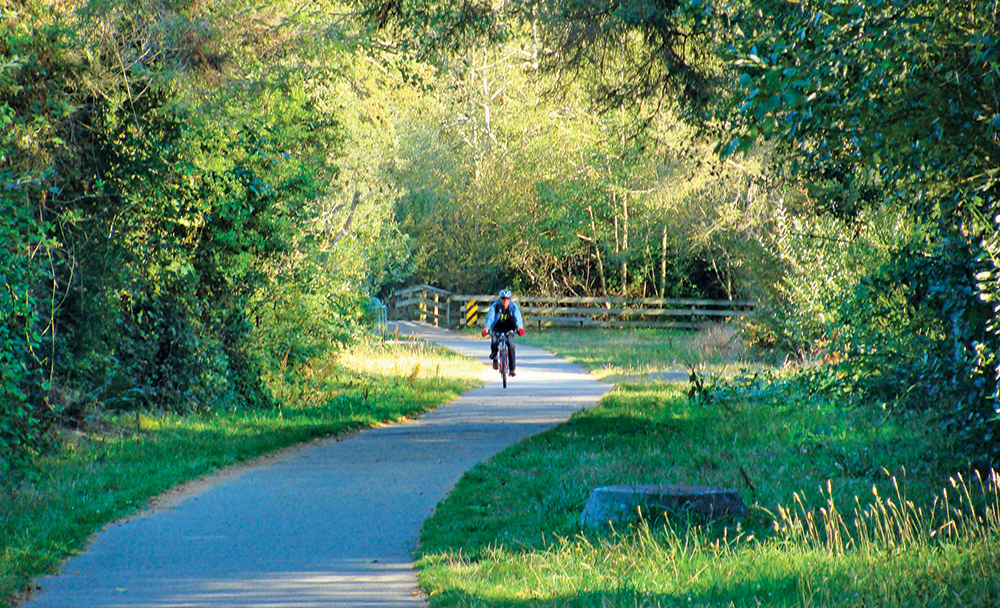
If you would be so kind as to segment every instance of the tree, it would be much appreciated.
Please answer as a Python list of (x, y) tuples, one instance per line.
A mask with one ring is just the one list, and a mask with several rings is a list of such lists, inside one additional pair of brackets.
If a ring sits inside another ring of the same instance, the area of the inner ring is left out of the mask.
[[(937, 409), (979, 464), (995, 466), (1000, 458), (998, 265), (997, 259), (1000, 102), (997, 0), (865, 2), (758, 0), (719, 4), (697, 0), (620, 2), (609, 0), (540, 3), (530, 0), (504, 3), (501, 8), (461, 0), (430, 3), (367, 2), (376, 25), (411, 33), (416, 11), (436, 16), (421, 26), (437, 32), (431, 39), (456, 43), (466, 34), (502, 37), (527, 24), (538, 25), (546, 54), (543, 64), (590, 75), (595, 65), (601, 77), (593, 92), (609, 108), (631, 103), (656, 116), (663, 104), (678, 101), (701, 128), (719, 134), (721, 156), (750, 151), (758, 140), (769, 139), (778, 144), (775, 161), (787, 164), (817, 219), (827, 214), (851, 224), (902, 217), (907, 221), (883, 264), (876, 255), (841, 316), (846, 340), (863, 386), (882, 399)], [(914, 387), (944, 387), (930, 395)], [(622, 48), (632, 60), (619, 64)], [(620, 71), (630, 78), (615, 81)]]
[[(994, 467), (1000, 458), (1000, 421), (997, 398), (998, 313), (994, 279), (997, 272), (995, 249), (998, 216), (997, 155), (1000, 151), (1000, 71), (996, 1), (968, 0), (957, 4), (933, 1), (844, 4), (833, 2), (805, 2), (794, 5), (758, 1), (731, 16), (737, 34), (724, 55), (739, 72), (744, 94), (733, 117), (742, 130), (725, 151), (745, 148), (766, 135), (785, 143), (819, 208), (841, 218), (857, 218), (864, 209), (881, 206), (902, 210), (911, 223), (890, 259), (859, 286), (857, 297), (849, 304), (863, 324), (850, 323), (855, 361), (889, 397), (899, 398), (915, 385), (950, 388), (930, 393), (947, 404), (941, 408), (944, 421), (958, 431), (977, 463)], [(873, 292), (895, 295), (874, 300)], [(891, 326), (879, 320), (897, 318)]]
[[(663, 112), (644, 132), (639, 123), (646, 119), (633, 108), (598, 113), (579, 85), (561, 85), (553, 75), (538, 72), (536, 41), (528, 34), (500, 45), (473, 47), (443, 62), (447, 69), (423, 81), (432, 88), (409, 109), (387, 103), (401, 147), (389, 178), (402, 192), (397, 208), (402, 228), (411, 235), (418, 250), (415, 280), (440, 284), (452, 289), (479, 291), (506, 285), (538, 293), (694, 296), (716, 297), (742, 293), (746, 274), (727, 254), (742, 243), (753, 249), (756, 236), (744, 230), (747, 222), (736, 222), (735, 201), (746, 195), (747, 170), (712, 158), (711, 148), (671, 113)], [(699, 218), (695, 223), (677, 222), (681, 210)], [(723, 230), (717, 212), (726, 211), (733, 222)], [(761, 195), (739, 212), (768, 199)]]
[(330, 3), (314, 3), (307, 12), (280, 2), (262, 8), (240, 1), (194, 5), (144, 0), (113, 2), (94, 0), (73, 6), (40, 2), (3, 3), (0, 24), (0, 254), (5, 276), (0, 291), (0, 469), (37, 448), (48, 422), (81, 423), (101, 408), (201, 408), (269, 405), (271, 397), (261, 378), (276, 351), (304, 356), (332, 347), (357, 325), (365, 292), (377, 290), (398, 251), (398, 233), (383, 241), (390, 218), (359, 199), (340, 210), (326, 203), (343, 194), (338, 163), (346, 147), (334, 88), (341, 77), (342, 37), (327, 34)]

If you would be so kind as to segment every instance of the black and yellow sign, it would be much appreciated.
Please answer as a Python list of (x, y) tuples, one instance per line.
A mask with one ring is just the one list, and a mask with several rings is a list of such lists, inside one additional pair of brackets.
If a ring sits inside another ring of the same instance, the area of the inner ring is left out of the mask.
[(467, 303), (465, 312), (466, 324), (467, 326), (471, 326), (476, 324), (478, 317), (478, 305), (476, 301), (471, 301), (471, 300)]

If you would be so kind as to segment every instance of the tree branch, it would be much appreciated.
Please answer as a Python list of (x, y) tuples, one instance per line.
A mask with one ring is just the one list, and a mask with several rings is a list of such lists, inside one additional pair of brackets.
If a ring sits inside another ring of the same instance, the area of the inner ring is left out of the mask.
[(353, 220), (356, 209), (361, 200), (361, 194), (360, 190), (356, 190), (353, 197), (347, 217), (343, 225), (339, 231), (334, 237), (329, 246), (324, 249), (324, 251), (328, 250), (340, 240), (347, 235)]

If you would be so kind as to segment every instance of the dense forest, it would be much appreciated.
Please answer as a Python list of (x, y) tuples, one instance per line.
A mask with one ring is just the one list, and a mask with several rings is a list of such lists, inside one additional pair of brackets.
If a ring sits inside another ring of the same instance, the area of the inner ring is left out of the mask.
[(827, 361), (823, 385), (851, 399), (875, 400), (893, 412), (932, 409), (963, 460), (979, 467), (1000, 466), (1000, 416), (998, 412), (1000, 260), (1000, 17), (996, 0), (837, 1), (742, 0), (728, 4), (691, 0), (328, 1), (178, 0), (0, 0), (0, 475), (20, 466), (44, 448), (51, 425), (75, 425), (99, 411), (272, 407), (271, 383), (365, 330), (369, 298), (418, 280), (461, 291), (490, 291), (504, 286), (532, 294), (747, 298), (758, 304), (742, 333), (753, 344)]

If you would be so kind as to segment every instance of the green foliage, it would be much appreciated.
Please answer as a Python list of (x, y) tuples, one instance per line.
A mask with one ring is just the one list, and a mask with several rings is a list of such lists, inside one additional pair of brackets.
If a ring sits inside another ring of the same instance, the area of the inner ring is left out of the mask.
[(508, 43), (526, 34), (532, 37), (535, 48), (527, 54), (533, 70), (542, 67), (561, 71), (566, 68), (584, 71), (590, 81), (588, 85), (598, 103), (607, 108), (638, 107), (650, 99), (657, 108), (683, 98), (689, 103), (702, 104), (708, 101), (713, 74), (704, 70), (704, 63), (711, 60), (714, 26), (711, 7), (701, 2), (664, 2), (653, 0), (626, 2), (619, 0), (582, 0), (542, 3), (535, 0), (521, 0), (495, 5), (467, 0), (435, 0), (431, 2), (395, 2), (383, 0), (355, 0), (373, 29), (386, 31), (403, 48), (418, 48), (423, 55), (441, 61), (441, 57), (489, 42)]
[[(536, 64), (587, 79), (592, 96), (611, 114), (623, 106), (639, 108), (649, 128), (674, 99), (682, 101), (681, 115), (696, 118), (702, 131), (719, 133), (721, 157), (757, 153), (762, 140), (777, 142), (763, 181), (788, 178), (789, 190), (772, 181), (767, 193), (774, 198), (784, 195), (813, 238), (807, 255), (787, 249), (794, 242), (767, 220), (742, 233), (758, 236), (772, 255), (745, 245), (754, 239), (741, 239), (721, 248), (745, 266), (759, 265), (766, 269), (747, 289), (768, 305), (753, 327), (760, 340), (807, 352), (820, 340), (838, 345), (856, 367), (852, 382), (876, 395), (938, 410), (945, 424), (967, 439), (967, 455), (984, 466), (996, 466), (1000, 457), (1000, 334), (997, 329), (996, 254), (1000, 128), (997, 0), (841, 3), (756, 0), (734, 4), (693, 2), (512, 2), (496, 8), (457, 0), (433, 3), (436, 18), (423, 25), (437, 33), (431, 40), (467, 41), (466, 34), (532, 31), (526, 57), (538, 48), (549, 49)], [(613, 255), (605, 248), (602, 262), (586, 266), (617, 269), (601, 279), (611, 288), (634, 289), (636, 263), (618, 232)], [(587, 166), (598, 146), (578, 148), (588, 190), (622, 204), (620, 174)], [(419, 11), (411, 5), (370, 1), (379, 26), (397, 25), (403, 34), (413, 31)], [(836, 248), (818, 241), (841, 238), (855, 269), (836, 262)], [(607, 158), (626, 159), (625, 146), (611, 146)], [(574, 181), (560, 174), (549, 194)], [(901, 228), (896, 234), (872, 234), (895, 222)], [(914, 389), (948, 386), (947, 394)], [(570, 239), (560, 238), (549, 244), (565, 249)], [(733, 272), (715, 272), (724, 286)], [(837, 235), (829, 218), (843, 222)], [(622, 163), (634, 175), (636, 162)], [(565, 261), (579, 264), (579, 253)]]
[[(12, 466), (35, 454), (42, 443), (43, 424), (51, 413), (43, 395), (52, 378), (45, 364), (53, 349), (51, 320), (44, 313), (56, 296), (55, 271), (64, 264), (47, 218), (35, 212), (27, 191), (38, 192), (51, 177), (48, 148), (62, 143), (48, 116), (63, 116), (68, 109), (65, 97), (59, 93), (59, 80), (65, 75), (59, 60), (66, 47), (47, 44), (50, 38), (57, 38), (63, 33), (59, 27), (44, 18), (50, 12), (38, 8), (40, 20), (38, 28), (23, 28), (27, 17), (14, 11), (4, 3), (0, 9), (0, 244), (0, 381), (0, 478), (7, 474)], [(32, 78), (48, 74), (50, 78)]]
[(975, 275), (991, 276), (997, 269), (988, 251), (997, 231), (992, 219), (998, 212), (995, 158), (998, 148), (996, 95), (1000, 89), (1000, 59), (996, 55), (998, 33), (993, 1), (971, 0), (958, 5), (935, 2), (842, 5), (835, 3), (800, 4), (794, 9), (759, 1), (733, 14), (736, 35), (728, 52), (744, 91), (737, 115), (746, 128), (727, 150), (746, 148), (759, 137), (769, 136), (784, 141), (817, 206), (841, 217), (856, 217), (865, 209), (880, 205), (899, 210), (916, 228), (902, 235), (885, 264), (872, 267), (844, 307), (843, 322), (832, 329), (849, 334), (849, 359), (861, 386), (880, 396), (938, 409), (945, 424), (965, 439), (968, 456), (983, 466), (995, 466), (1000, 453), (996, 354), (1000, 346), (990, 285), (976, 283)]
[[(845, 327), (855, 322), (858, 311), (849, 308), (861, 283), (888, 261), (899, 244), (914, 228), (900, 213), (883, 209), (862, 211), (854, 220), (846, 220), (829, 215), (816, 216), (805, 201), (793, 199), (776, 205), (770, 226), (760, 239), (780, 269), (779, 277), (757, 283), (757, 306), (745, 323), (745, 336), (750, 342), (773, 348), (784, 356), (790, 354), (799, 357), (845, 355)], [(887, 292), (878, 297), (890, 297)]]
[[(40, 268), (30, 263), (31, 236), (35, 237), (34, 246), (44, 246), (44, 239), (32, 217), (26, 213), (23, 205), (10, 205), (5, 196), (0, 212), (0, 267), (5, 269), (0, 276), (0, 352), (0, 477), (7, 473), (11, 466), (37, 450), (41, 438), (39, 424), (43, 413), (35, 406), (32, 398), (37, 396), (37, 388), (44, 380), (32, 355), (42, 347), (40, 320), (33, 314), (34, 302), (32, 287), (39, 280)], [(14, 180), (11, 174), (0, 173), (0, 181)]]
[[(662, 135), (656, 123), (670, 112), (698, 120), (700, 132), (719, 134), (719, 155), (731, 161), (758, 154), (765, 139), (776, 147), (757, 175), (766, 192), (758, 209), (775, 210), (782, 196), (802, 234), (789, 236), (780, 222), (760, 220), (732, 231), (753, 213), (706, 213), (707, 202), (729, 202), (737, 197), (688, 196), (706, 182), (690, 177), (679, 187), (681, 206), (666, 197), (630, 197), (628, 192), (663, 184), (678, 174), (663, 170), (654, 180), (643, 180), (642, 161), (611, 135), (576, 139), (571, 162), (580, 172), (561, 170), (542, 182), (539, 200), (533, 201), (525, 179), (508, 181), (504, 199), (490, 201), (486, 210), (506, 208), (509, 198), (532, 211), (521, 221), (534, 237), (521, 248), (537, 254), (502, 270), (528, 288), (574, 291), (646, 291), (650, 269), (660, 257), (660, 293), (665, 293), (667, 230), (656, 248), (656, 214), (641, 231), (634, 228), (643, 215), (614, 210), (627, 202), (635, 210), (639, 198), (670, 209), (674, 218), (698, 222), (690, 207), (713, 219), (689, 240), (677, 239), (680, 260), (711, 262), (715, 281), (727, 294), (750, 293), (764, 305), (751, 326), (757, 340), (803, 353), (829, 346), (847, 356), (856, 388), (880, 398), (938, 410), (944, 425), (967, 439), (967, 456), (986, 466), (996, 466), (1000, 457), (1000, 336), (998, 332), (997, 247), (1000, 65), (996, 0), (843, 3), (754, 0), (735, 4), (694, 2), (509, 2), (497, 7), (445, 0), (421, 8), (407, 4), (365, 1), (376, 24), (407, 37), (421, 27), (434, 50), (467, 53), (489, 35), (525, 40), (522, 55), (532, 68), (550, 68), (565, 82), (576, 76), (609, 117), (623, 107), (636, 108), (632, 128), (615, 132)], [(551, 229), (552, 208), (566, 211), (565, 231)], [(679, 273), (698, 275), (698, 264), (677, 263)], [(579, 212), (582, 201), (589, 202), (590, 227)], [(563, 280), (540, 280), (529, 271), (534, 265), (544, 269), (539, 275)], [(712, 185), (725, 193), (738, 179)], [(569, 146), (548, 146), (550, 159)], [(686, 158), (661, 155), (669, 166)], [(577, 133), (599, 133), (588, 125)]]
[(768, 252), (760, 247), (759, 233), (777, 196), (758, 185), (760, 158), (748, 158), (744, 164), (720, 163), (705, 140), (666, 111), (642, 134), (642, 114), (623, 110), (599, 116), (589, 105), (581, 85), (563, 85), (531, 63), (540, 48), (525, 35), (517, 48), (475, 47), (451, 59), (447, 70), (428, 82), (439, 84), (434, 97), (416, 98), (393, 124), (400, 146), (387, 179), (401, 191), (395, 207), (401, 228), (410, 235), (416, 252), (412, 279), (466, 292), (488, 291), (505, 285), (532, 292), (592, 295), (739, 297), (747, 293), (751, 275), (759, 268), (773, 268)]
[(3, 315), (0, 319), (0, 359), (4, 360), (0, 422), (0, 467), (36, 450), (49, 421), (77, 424), (101, 408), (187, 411), (216, 407), (271, 406), (274, 400), (264, 379), (292, 353), (297, 363), (341, 344), (359, 329), (363, 296), (399, 279), (406, 256), (385, 205), (342, 213), (325, 205), (340, 193), (338, 158), (345, 149), (345, 129), (336, 116), (342, 109), (334, 89), (341, 73), (329, 68), (342, 51), (315, 30), (324, 10), (287, 13), (278, 6), (262, 9), (243, 3), (198, 8), (153, 1), (110, 3), (94, 0), (76, 10), (41, 2), (4, 3), (0, 17), (0, 92), (3, 265)]

